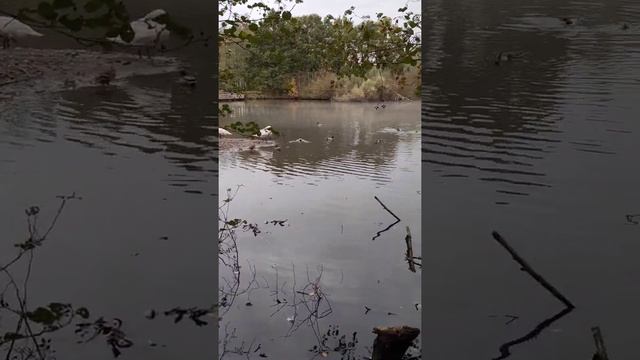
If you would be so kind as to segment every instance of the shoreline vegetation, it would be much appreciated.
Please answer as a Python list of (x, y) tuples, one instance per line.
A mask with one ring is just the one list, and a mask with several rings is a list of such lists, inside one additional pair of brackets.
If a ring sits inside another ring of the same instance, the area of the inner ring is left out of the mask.
[(421, 75), (421, 44), (419, 23), (413, 13), (405, 13), (406, 8), (399, 9), (399, 17), (390, 17), (379, 13), (377, 18), (359, 17), (362, 21), (353, 19), (353, 7), (340, 17), (312, 15), (293, 16), (289, 13), (267, 13), (259, 22), (224, 21), (221, 30), (219, 68), (220, 102), (262, 99), (277, 100), (317, 100), (351, 102), (397, 101), (416, 100), (420, 99)]
[(259, 90), (239, 89), (221, 83), (218, 98), (219, 102), (226, 102), (250, 100), (310, 100), (348, 102), (414, 101), (420, 99), (419, 88), (422, 83), (419, 68), (407, 66), (401, 70), (403, 74), (394, 76), (390, 71), (386, 70), (381, 74), (369, 74), (362, 78), (355, 77), (341, 78), (334, 74), (324, 72), (305, 75), (303, 80), (297, 80), (299, 89), (294, 86), (286, 91), (268, 88)]

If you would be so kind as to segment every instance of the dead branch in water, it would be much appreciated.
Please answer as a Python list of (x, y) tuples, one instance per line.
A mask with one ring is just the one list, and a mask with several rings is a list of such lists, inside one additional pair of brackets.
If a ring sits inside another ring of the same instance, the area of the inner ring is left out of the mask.
[(388, 212), (398, 220), (398, 222), (402, 220), (395, 214), (383, 203), (381, 201), (377, 196), (374, 196), (374, 199), (378, 201), (384, 209)]
[(501, 345), (499, 349), (501, 355), (497, 357), (493, 358), (493, 360), (501, 360), (507, 358), (511, 355), (511, 348), (517, 345), (524, 343), (533, 339), (540, 335), (541, 332), (546, 329), (554, 323), (571, 312), (573, 308), (566, 307), (561, 311), (553, 316), (540, 322), (535, 328), (528, 333), (523, 336), (511, 341), (509, 341)]
[(415, 266), (416, 264), (414, 260), (412, 244), (412, 238), (409, 226), (406, 227), (407, 234), (405, 238), (406, 246), (407, 246), (406, 257), (407, 261), (409, 265), (409, 270), (415, 273), (416, 272), (416, 268)]
[(381, 201), (377, 196), (374, 196), (374, 199), (380, 203), (383, 208), (393, 216), (397, 220), (391, 224), (384, 229), (380, 231), (378, 231), (374, 237), (371, 239), (374, 240), (379, 237), (382, 233), (387, 231), (393, 227), (395, 225), (401, 221), (401, 219), (397, 216), (389, 209)]
[(559, 300), (569, 308), (572, 309), (576, 307), (562, 294), (553, 286), (545, 279), (539, 274), (516, 252), (506, 241), (498, 232), (494, 231), (492, 234), (495, 240), (501, 245), (510, 253), (512, 257), (517, 263), (521, 265), (521, 270), (526, 272), (555, 297)]
[(592, 327), (591, 330), (593, 335), (596, 348), (596, 351), (593, 356), (593, 360), (609, 360), (604, 341), (601, 331), (599, 327)]

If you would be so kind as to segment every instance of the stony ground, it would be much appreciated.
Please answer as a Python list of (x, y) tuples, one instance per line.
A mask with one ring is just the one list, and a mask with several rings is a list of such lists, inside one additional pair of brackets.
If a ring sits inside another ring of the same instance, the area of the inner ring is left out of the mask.
[(129, 77), (137, 75), (152, 75), (178, 71), (182, 67), (177, 59), (168, 57), (140, 58), (136, 55), (120, 53), (103, 53), (98, 51), (74, 50), (12, 48), (10, 49), (0, 49), (0, 93), (14, 93), (18, 91), (33, 91), (37, 92), (65, 90), (65, 89), (99, 85), (95, 80), (97, 76), (111, 68), (115, 69), (115, 79), (111, 82), (115, 84)]

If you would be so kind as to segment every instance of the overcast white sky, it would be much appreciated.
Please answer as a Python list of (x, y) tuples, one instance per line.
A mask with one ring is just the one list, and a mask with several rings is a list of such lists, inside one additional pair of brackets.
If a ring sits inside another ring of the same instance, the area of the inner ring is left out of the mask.
[[(375, 19), (376, 13), (381, 12), (386, 15), (393, 16), (398, 15), (397, 10), (407, 4), (409, 10), (420, 14), (421, 0), (303, 0), (303, 3), (297, 4), (292, 12), (294, 16), (313, 14), (317, 14), (323, 17), (330, 14), (334, 16), (342, 15), (350, 6), (355, 6), (355, 15), (362, 16), (368, 15)], [(242, 13), (247, 11), (245, 7), (236, 9)]]
[(340, 15), (350, 6), (355, 6), (355, 13), (360, 16), (368, 15), (375, 19), (376, 13), (380, 12), (392, 16), (397, 14), (397, 10), (407, 4), (411, 12), (420, 13), (420, 8), (421, 4), (420, 0), (328, 0), (304, 0), (302, 4), (297, 4), (293, 11), (293, 15), (305, 15), (315, 13), (322, 16), (330, 14), (335, 16)]

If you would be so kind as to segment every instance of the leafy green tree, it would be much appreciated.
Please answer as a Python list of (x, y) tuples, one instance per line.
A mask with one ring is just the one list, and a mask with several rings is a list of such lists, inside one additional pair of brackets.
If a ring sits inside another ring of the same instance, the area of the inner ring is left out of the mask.
[[(27, 24), (46, 28), (74, 39), (79, 43), (86, 46), (99, 45), (109, 49), (114, 45), (107, 38), (119, 36), (124, 42), (131, 42), (135, 34), (130, 24), (131, 20), (130, 15), (124, 2), (119, 0), (47, 0), (39, 2), (35, 7), (22, 7), (14, 14), (0, 8), (0, 14), (14, 17)], [(207, 43), (210, 37), (201, 32), (196, 38), (193, 30), (174, 21), (168, 13), (153, 20), (166, 26), (167, 30), (186, 41), (180, 47), (195, 41)]]
[(347, 9), (341, 17), (327, 16), (323, 19), (316, 15), (293, 17), (285, 8), (286, 1), (276, 2), (277, 7), (271, 8), (262, 3), (252, 3), (248, 7), (260, 9), (262, 15), (256, 19), (250, 19), (233, 11), (233, 5), (241, 2), (230, 1), (220, 13), (228, 16), (221, 20), (221, 30), (222, 59), (232, 55), (234, 60), (221, 62), (221, 81), (224, 86), (230, 82), (243, 84), (245, 89), (281, 92), (291, 90), (291, 79), (299, 91), (303, 76), (322, 71), (331, 72), (340, 77), (356, 77), (365, 78), (370, 75), (373, 68), (382, 76), (382, 71), (389, 70), (398, 78), (409, 68), (420, 65), (420, 16), (407, 11), (407, 7), (397, 9), (400, 15), (392, 18), (378, 12), (376, 20), (366, 19), (359, 23), (355, 23), (354, 7)]

